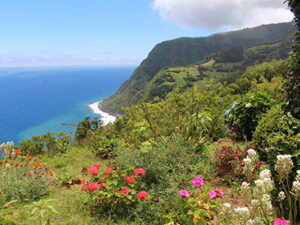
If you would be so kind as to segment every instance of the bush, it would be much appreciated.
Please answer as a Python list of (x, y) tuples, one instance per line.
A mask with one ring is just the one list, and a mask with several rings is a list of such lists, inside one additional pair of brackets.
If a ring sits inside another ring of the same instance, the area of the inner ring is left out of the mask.
[(282, 109), (281, 105), (276, 105), (264, 116), (258, 125), (253, 135), (253, 141), (258, 144), (258, 149), (263, 160), (266, 161), (273, 167), (277, 159), (276, 160), (277, 155), (282, 154), (289, 154), (294, 156), (294, 160), (300, 165), (300, 126), (300, 120), (295, 119), (289, 114), (285, 114)]
[(228, 126), (231, 132), (231, 136), (234, 136), (238, 138), (243, 138), (247, 140), (251, 140), (256, 127), (258, 123), (261, 119), (264, 113), (265, 113), (270, 109), (273, 104), (274, 106), (274, 100), (270, 96), (262, 92), (255, 94), (248, 94), (240, 99), (233, 105), (231, 110), (226, 110), (226, 118), (225, 122)]
[(82, 181), (82, 185), (81, 190), (89, 192), (89, 197), (86, 202), (90, 209), (90, 215), (99, 217), (103, 217), (103, 215), (118, 218), (132, 217), (135, 213), (135, 208), (136, 204), (140, 201), (149, 200), (148, 193), (143, 190), (137, 187), (141, 185), (135, 185), (143, 179), (141, 177), (146, 175), (146, 171), (141, 168), (138, 168), (133, 171), (132, 169), (128, 168), (125, 170), (120, 170), (116, 171), (110, 167), (106, 168), (105, 170), (101, 171), (101, 164), (95, 163), (90, 169), (89, 171), (92, 175), (91, 179), (88, 182)]

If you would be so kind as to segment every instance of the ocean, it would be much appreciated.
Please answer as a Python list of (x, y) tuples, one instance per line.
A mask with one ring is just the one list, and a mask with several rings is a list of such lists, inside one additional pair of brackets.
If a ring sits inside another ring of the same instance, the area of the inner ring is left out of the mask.
[(88, 116), (92, 118), (99, 117), (103, 119), (106, 123), (114, 119), (114, 118), (106, 113), (102, 112), (96, 107), (98, 102), (111, 95), (120, 87), (123, 82), (129, 78), (135, 68), (131, 67), (113, 68), (81, 67), (52, 67), (48, 68), (0, 68), (0, 144), (4, 142), (11, 141), (17, 144), (23, 139), (30, 138), (34, 135), (42, 135), (48, 132), (67, 131), (65, 132), (75, 131), (76, 127), (70, 126), (64, 126), (60, 123), (78, 123)]

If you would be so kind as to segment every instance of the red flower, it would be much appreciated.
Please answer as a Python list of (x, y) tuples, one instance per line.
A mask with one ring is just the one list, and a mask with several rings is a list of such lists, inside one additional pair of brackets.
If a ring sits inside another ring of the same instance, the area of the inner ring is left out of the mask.
[(146, 199), (148, 196), (147, 192), (146, 191), (142, 191), (140, 192), (139, 192), (137, 196), (139, 200), (140, 198), (141, 201)]
[(15, 165), (18, 166), (19, 166), (19, 162), (15, 162)]
[(110, 167), (106, 168), (106, 169), (104, 173), (105, 174), (112, 175), (112, 174), (114, 170)]
[(93, 192), (94, 191), (100, 188), (102, 186), (99, 184), (95, 183), (91, 183), (88, 188)]
[(87, 190), (89, 187), (89, 185), (84, 184), (83, 186), (82, 184), (81, 190)]
[(15, 152), (17, 155), (21, 155), (21, 153), (22, 155), (21, 150), (17, 150), (19, 149), (15, 150)]
[(105, 183), (101, 183), (100, 185), (101, 189), (102, 187), (106, 187), (107, 185)]
[(39, 158), (42, 158), (44, 156), (41, 154), (40, 153)]
[(2, 162), (0, 162), (0, 165), (4, 163)]
[(126, 181), (127, 179), (126, 183), (135, 183), (135, 178), (131, 176), (127, 176)]
[(28, 176), (31, 177), (33, 175), (30, 173), (28, 173)]
[(96, 163), (91, 167), (94, 167), (98, 169), (102, 168), (100, 167), (102, 166), (98, 163)]
[(85, 184), (85, 181), (84, 180), (80, 180), (81, 185), (82, 184)]
[(127, 195), (125, 195), (130, 193), (130, 190), (124, 187), (123, 186), (119, 192), (121, 194), (125, 197), (127, 197)]
[(193, 157), (196, 155), (193, 153), (190, 155)]
[(145, 170), (142, 168), (137, 168), (134, 172), (135, 175), (137, 176), (141, 174), (141, 175), (145, 176), (146, 174)]
[(90, 168), (89, 172), (93, 175), (95, 175), (99, 173), (99, 170), (95, 167), (94, 166)]

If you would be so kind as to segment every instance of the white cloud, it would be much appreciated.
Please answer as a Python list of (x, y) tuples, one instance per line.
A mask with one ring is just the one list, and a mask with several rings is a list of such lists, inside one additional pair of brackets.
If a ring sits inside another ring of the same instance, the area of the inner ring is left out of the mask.
[(251, 27), (263, 24), (283, 22), (287, 22), (293, 20), (293, 15), (289, 10), (286, 4), (283, 3), (284, 0), (153, 0), (153, 8), (158, 11), (161, 17), (165, 20), (174, 22), (183, 27), (197, 27), (211, 30), (239, 28), (246, 27)]

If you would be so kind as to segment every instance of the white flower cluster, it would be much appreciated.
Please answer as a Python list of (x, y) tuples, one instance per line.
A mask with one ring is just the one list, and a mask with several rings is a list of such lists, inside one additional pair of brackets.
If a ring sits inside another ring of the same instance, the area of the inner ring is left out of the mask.
[(292, 189), (292, 193), (295, 195), (293, 196), (300, 197), (300, 170), (297, 170), (297, 175), (294, 182), (293, 183)]
[(247, 224), (252, 225), (259, 225), (263, 224), (263, 222), (261, 218), (262, 217), (256, 217), (256, 218), (248, 220), (247, 223)]
[(232, 211), (231, 204), (227, 203), (224, 203), (222, 208), (220, 212), (220, 218), (223, 218), (223, 221), (231, 221), (232, 217)]
[(244, 208), (238, 208), (234, 209), (234, 211), (236, 214), (241, 225), (242, 224), (246, 224), (246, 223), (249, 219), (250, 217), (250, 213), (248, 208), (246, 207), (242, 207)]
[(14, 159), (16, 155), (15, 154), (14, 147), (14, 143), (12, 142), (7, 142), (6, 144), (4, 143), (0, 145), (0, 150), (2, 153), (2, 157), (5, 159)]
[(241, 186), (241, 192), (240, 192), (242, 196), (246, 199), (248, 203), (251, 201), (251, 193), (250, 184), (246, 182), (243, 182)]
[(277, 161), (275, 166), (275, 170), (276, 170), (279, 176), (281, 183), (284, 178), (288, 179), (289, 173), (290, 175), (291, 170), (293, 167), (293, 163), (291, 159), (293, 157), (290, 155), (278, 155), (277, 157)]
[(245, 175), (248, 182), (250, 182), (252, 178), (253, 170), (254, 170), (256, 166), (257, 156), (256, 151), (252, 149), (249, 149), (247, 152), (247, 156), (243, 161), (245, 165), (244, 164), (243, 172)]
[(278, 194), (278, 197), (279, 201), (283, 201), (286, 197), (285, 193), (282, 191), (281, 190)]

